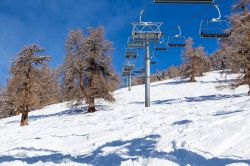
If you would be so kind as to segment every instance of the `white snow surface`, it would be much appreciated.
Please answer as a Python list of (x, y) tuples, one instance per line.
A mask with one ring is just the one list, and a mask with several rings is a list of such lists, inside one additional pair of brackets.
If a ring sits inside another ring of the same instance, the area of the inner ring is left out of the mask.
[(246, 95), (248, 90), (248, 86), (242, 86), (234, 90), (228, 88), (220, 90), (216, 87), (227, 84), (227, 81), (221, 82), (222, 78), (219, 71), (206, 73), (203, 77), (197, 78), (198, 82), (192, 83), (176, 78), (151, 84), (151, 108), (144, 108), (144, 86), (134, 86), (130, 92), (127, 88), (120, 89), (114, 92), (116, 100), (113, 104), (102, 101), (97, 101), (97, 113), (86, 113), (86, 106), (81, 106), (82, 110), (68, 107), (66, 102), (49, 106), (40, 110), (34, 111), (29, 114), (29, 126), (19, 127), (20, 115), (0, 120), (0, 165), (13, 166), (33, 165), (38, 166), (42, 165), (51, 166), (57, 165), (64, 166), (85, 165), (98, 166), (174, 166), (178, 165), (185, 166), (234, 166), (239, 165), (243, 166), (250, 165), (250, 97)]

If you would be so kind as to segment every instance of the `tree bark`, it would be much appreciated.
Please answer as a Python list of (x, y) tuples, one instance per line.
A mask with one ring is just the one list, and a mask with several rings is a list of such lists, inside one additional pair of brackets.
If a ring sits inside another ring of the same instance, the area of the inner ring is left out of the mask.
[(195, 77), (195, 73), (194, 75), (193, 70), (190, 77), (190, 82), (196, 82)]
[(249, 84), (249, 89), (248, 94), (250, 97), (250, 86)]
[(91, 97), (88, 102), (88, 112), (91, 113), (96, 111), (95, 106), (95, 101), (93, 100), (96, 100), (92, 97)]
[(21, 112), (19, 107), (17, 107), (15, 111), (15, 115), (20, 115)]
[(23, 109), (22, 117), (21, 118), (21, 122), (20, 126), (24, 126), (28, 125), (28, 117), (29, 109), (27, 105), (24, 111)]

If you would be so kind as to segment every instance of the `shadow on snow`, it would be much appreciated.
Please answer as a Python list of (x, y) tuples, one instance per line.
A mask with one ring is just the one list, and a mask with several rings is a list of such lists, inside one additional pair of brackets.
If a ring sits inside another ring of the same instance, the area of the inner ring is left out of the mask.
[(209, 101), (213, 101), (225, 99), (230, 98), (235, 98), (245, 96), (243, 95), (223, 95), (217, 94), (219, 95), (209, 95), (205, 96), (189, 97), (185, 97), (181, 100), (179, 99), (177, 100), (173, 99), (161, 100), (157, 100), (152, 103), (156, 104), (169, 104), (185, 102), (198, 102)]
[[(39, 115), (30, 115), (29, 117), (29, 121), (35, 121), (41, 119), (43, 119), (51, 117), (66, 116), (70, 116), (82, 114), (87, 114), (87, 116), (92, 116), (92, 114), (87, 112), (87, 107), (80, 107), (78, 108), (72, 108), (59, 112), (51, 114)], [(107, 106), (103, 105), (96, 105), (96, 109), (99, 110), (107, 110)], [(19, 120), (15, 120), (13, 121), (8, 122), (5, 124), (17, 123), (21, 122)]]
[(246, 111), (244, 110), (237, 110), (235, 111), (231, 111), (229, 112), (223, 111), (215, 113), (213, 116), (219, 116), (231, 114), (242, 112)]
[[(247, 96), (243, 94), (233, 95), (225, 95), (217, 94), (215, 95), (200, 96), (194, 97), (185, 97), (177, 99), (173, 99), (159, 100), (152, 101), (152, 104), (160, 105), (163, 104), (172, 104), (186, 102), (199, 102), (210, 101), (223, 100), (221, 99), (236, 98), (245, 96)], [(144, 102), (134, 101), (134, 102), (129, 103), (131, 104), (144, 104)]]
[[(93, 151), (89, 154), (85, 155), (73, 156), (69, 154), (64, 154), (57, 151), (50, 151), (45, 149), (23, 148), (19, 148), (19, 150), (34, 151), (46, 152), (50, 152), (51, 154), (29, 157), (2, 156), (0, 156), (0, 163), (7, 162), (20, 161), (24, 162), (28, 164), (33, 164), (39, 162), (47, 162), (60, 163), (72, 161), (72, 162), (90, 164), (97, 166), (100, 165), (109, 166), (113, 166), (120, 165), (122, 161), (133, 160), (137, 160), (139, 157), (144, 158), (155, 158), (168, 160), (176, 163), (180, 165), (184, 165), (191, 164), (189, 165), (217, 166), (221, 166), (233, 163), (243, 163), (250, 164), (250, 160), (241, 160), (226, 158), (216, 158), (207, 159), (201, 155), (191, 151), (184, 149), (175, 149), (171, 152), (156, 151), (156, 146), (157, 142), (160, 137), (159, 135), (150, 135), (143, 138), (138, 138), (130, 140), (122, 141), (120, 140), (107, 143)], [(110, 149), (105, 152), (105, 150)]]
[(190, 120), (180, 120), (182, 121), (177, 121), (172, 124), (173, 125), (183, 125), (188, 124), (194, 122)]

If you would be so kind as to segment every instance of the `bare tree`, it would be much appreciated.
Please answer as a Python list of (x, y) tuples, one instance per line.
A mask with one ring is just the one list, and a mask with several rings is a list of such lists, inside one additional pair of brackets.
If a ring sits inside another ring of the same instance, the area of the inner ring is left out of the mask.
[(56, 78), (56, 74), (54, 70), (50, 69), (48, 65), (43, 65), (41, 68), (37, 69), (35, 83), (35, 85), (33, 85), (37, 88), (34, 88), (39, 99), (38, 107), (36, 108), (40, 108), (47, 105), (52, 104), (59, 102), (58, 94), (59, 90), (59, 86)]
[(13, 61), (11, 67), (11, 72), (12, 76), (10, 85), (12, 89), (14, 97), (14, 103), (15, 107), (19, 109), (22, 114), (21, 121), (21, 126), (28, 125), (28, 114), (32, 107), (32, 106), (36, 106), (37, 102), (38, 102), (36, 93), (35, 92), (35, 84), (34, 86), (37, 71), (36, 66), (43, 63), (49, 59), (49, 57), (47, 56), (36, 56), (36, 53), (37, 54), (44, 51), (43, 49), (36, 45), (31, 45), (29, 46), (24, 48), (17, 56)]
[(63, 100), (67, 101), (70, 100), (77, 100), (76, 104), (79, 104), (85, 97), (84, 76), (84, 68), (86, 64), (85, 59), (85, 55), (81, 48), (83, 44), (84, 40), (82, 32), (79, 30), (75, 30), (70, 32), (66, 41), (65, 46), (66, 51), (66, 55), (63, 66), (61, 67), (62, 73), (62, 92)]
[(67, 97), (66, 98), (71, 100), (73, 99), (77, 101), (73, 104), (76, 106), (85, 102), (88, 106), (88, 112), (96, 112), (95, 104), (95, 100), (99, 98), (112, 102), (114, 99), (112, 95), (112, 91), (115, 90), (118, 85), (118, 79), (114, 71), (111, 67), (111, 55), (112, 43), (104, 39), (104, 28), (98, 28), (96, 29), (92, 28), (88, 28), (89, 36), (83, 37), (81, 30), (72, 31), (70, 32), (66, 45), (67, 54), (63, 71), (63, 76), (64, 86), (63, 84), (64, 93)]
[(118, 78), (111, 67), (111, 55), (112, 43), (108, 41), (104, 38), (104, 28), (100, 27), (96, 29), (92, 28), (89, 28), (89, 35), (86, 39), (83, 46), (83, 50), (86, 56), (86, 67), (85, 71), (86, 73), (84, 78), (85, 82), (86, 89), (86, 102), (88, 105), (88, 112), (96, 112), (95, 105), (95, 99), (100, 98), (111, 102), (115, 100), (112, 95), (111, 92), (117, 88), (118, 84)]
[[(229, 69), (224, 72), (229, 73), (235, 73), (239, 74), (239, 77), (234, 80), (231, 85), (232, 89), (242, 85), (248, 85), (250, 89), (250, 14), (246, 8), (245, 7), (243, 13), (236, 13), (231, 16), (231, 25), (232, 23), (231, 32), (231, 36), (228, 38), (222, 40), (221, 43), (221, 47), (222, 47), (220, 51), (225, 55), (226, 60), (225, 64), (227, 69)], [(250, 91), (249, 89), (248, 94), (249, 95), (250, 95)]]
[(193, 46), (193, 42), (192, 38), (188, 38), (186, 42), (187, 42), (186, 47), (185, 45), (185, 50), (182, 54), (183, 62), (183, 71), (182, 75), (186, 78), (190, 78), (191, 83), (196, 81), (195, 78), (197, 76), (202, 76), (202, 73), (209, 70), (209, 65), (208, 58), (205, 56), (204, 47), (198, 46), (200, 47), (194, 48)]
[(167, 68), (169, 69), (166, 70), (166, 74), (169, 78), (173, 78), (181, 76), (180, 75), (180, 70), (177, 68), (179, 67), (171, 66)]
[(211, 66), (212, 70), (225, 70), (226, 68), (226, 57), (223, 52), (225, 51), (217, 50), (219, 51), (214, 52), (209, 58), (209, 59)]

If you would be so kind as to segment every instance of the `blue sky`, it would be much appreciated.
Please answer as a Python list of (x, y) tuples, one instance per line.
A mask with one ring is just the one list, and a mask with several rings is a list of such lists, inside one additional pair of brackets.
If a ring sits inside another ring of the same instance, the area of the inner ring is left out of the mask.
[[(146, 9), (142, 20), (147, 21), (152, 21), (163, 22), (162, 30), (166, 37), (177, 32), (176, 25), (181, 25), (183, 33), (186, 37), (193, 37), (196, 45), (203, 45), (208, 53), (210, 53), (218, 49), (218, 40), (214, 39), (201, 39), (198, 34), (199, 24), (202, 19), (209, 18), (217, 15), (215, 10), (211, 5), (185, 4), (155, 4), (150, 0), (97, 0), (95, 1), (83, 0), (1, 0), (0, 7), (0, 57), (0, 84), (5, 84), (9, 74), (9, 68), (11, 60), (24, 46), (35, 43), (46, 49), (46, 54), (51, 55), (52, 59), (49, 63), (51, 67), (57, 67), (62, 63), (65, 56), (64, 47), (64, 43), (67, 37), (68, 33), (71, 29), (80, 28), (84, 30), (88, 27), (95, 27), (102, 25), (106, 30), (105, 35), (107, 39), (112, 41), (114, 49), (113, 54), (113, 64), (117, 72), (119, 73), (125, 61), (124, 51), (126, 47), (127, 38), (131, 35), (132, 26), (130, 22), (136, 22), (139, 18), (139, 14), (142, 9)], [(155, 53), (158, 63), (152, 67), (152, 72), (164, 69), (171, 65), (177, 65), (181, 63), (181, 50), (175, 48), (163, 53)], [(220, 6), (223, 17), (225, 18), (231, 13), (230, 8), (235, 0), (217, 0), (221, 1)], [(143, 65), (144, 51), (140, 51), (140, 56), (135, 63), (139, 66)]]

